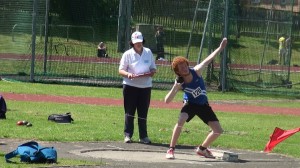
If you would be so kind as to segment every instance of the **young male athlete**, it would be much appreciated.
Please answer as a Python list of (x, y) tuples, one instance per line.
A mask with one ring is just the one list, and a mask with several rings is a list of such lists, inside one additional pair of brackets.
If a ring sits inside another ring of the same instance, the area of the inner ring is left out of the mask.
[(219, 47), (200, 63), (193, 68), (189, 68), (188, 60), (184, 57), (179, 56), (174, 58), (172, 64), (172, 68), (180, 80), (176, 80), (172, 88), (165, 97), (165, 103), (171, 102), (179, 90), (184, 90), (184, 95), (183, 97), (184, 103), (180, 113), (179, 118), (173, 130), (170, 146), (169, 150), (167, 151), (166, 158), (171, 159), (175, 158), (174, 154), (175, 146), (181, 132), (183, 126), (185, 122), (189, 122), (196, 114), (205, 124), (207, 124), (212, 130), (208, 135), (201, 145), (196, 148), (196, 153), (207, 158), (215, 158), (212, 154), (207, 148), (212, 142), (218, 138), (223, 131), (220, 124), (218, 119), (208, 102), (204, 81), (201, 74), (204, 68), (226, 47), (227, 43), (227, 39), (223, 38), (222, 42), (221, 42)]

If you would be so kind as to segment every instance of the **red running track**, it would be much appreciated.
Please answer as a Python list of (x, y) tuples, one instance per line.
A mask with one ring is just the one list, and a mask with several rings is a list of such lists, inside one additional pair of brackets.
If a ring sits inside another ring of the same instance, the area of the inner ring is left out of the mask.
[[(6, 93), (2, 93), (2, 94), (6, 100), (24, 101), (39, 102), (52, 102), (56, 103), (77, 104), (102, 105), (105, 106), (123, 106), (123, 100), (121, 99), (102, 98), (82, 97), (59, 96), (47, 95), (26, 94)], [(298, 108), (269, 107), (263, 106), (247, 105), (243, 104), (229, 103), (225, 103), (211, 102), (210, 104), (214, 110), (214, 111), (227, 112), (250, 113), (266, 114), (270, 114), (295, 115), (300, 116), (300, 109)], [(180, 102), (172, 102), (168, 104), (161, 101), (152, 100), (150, 106), (152, 108), (158, 108), (173, 109), (180, 110), (182, 103)]]

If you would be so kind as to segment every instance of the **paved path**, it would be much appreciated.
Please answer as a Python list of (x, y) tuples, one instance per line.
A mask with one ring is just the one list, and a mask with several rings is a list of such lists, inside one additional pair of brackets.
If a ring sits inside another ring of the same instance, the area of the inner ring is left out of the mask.
[[(104, 165), (99, 165), (98, 167), (105, 167), (109, 168), (113, 167), (120, 168), (179, 168), (187, 167), (192, 168), (200, 167), (205, 168), (219, 167), (226, 168), (281, 168), (285, 167), (292, 168), (300, 168), (300, 159), (292, 158), (276, 154), (269, 154), (261, 152), (256, 152), (237, 150), (231, 150), (229, 151), (238, 154), (239, 159), (235, 162), (228, 162), (221, 159), (208, 159), (197, 156), (193, 151), (194, 146), (177, 146), (175, 155), (176, 159), (172, 160), (165, 159), (165, 153), (167, 149), (167, 145), (161, 144), (155, 144), (147, 145), (138, 143), (126, 144), (122, 142), (71, 142), (67, 143), (59, 142), (45, 142), (39, 141), (38, 143), (43, 146), (54, 146), (58, 152), (58, 163), (60, 158), (65, 158), (82, 160), (101, 161), (105, 163)], [(25, 140), (9, 139), (0, 139), (0, 151), (9, 152), (15, 149), (19, 145), (26, 142)], [(89, 167), (87, 166), (75, 166), (78, 167)], [(98, 166), (91, 166), (94, 167)]]

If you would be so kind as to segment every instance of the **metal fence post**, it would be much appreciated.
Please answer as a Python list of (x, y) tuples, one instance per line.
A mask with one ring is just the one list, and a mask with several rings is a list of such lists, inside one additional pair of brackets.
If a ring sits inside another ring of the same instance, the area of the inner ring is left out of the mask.
[(36, 35), (36, 26), (37, 4), (37, 0), (34, 0), (33, 5), (32, 22), (32, 53), (31, 64), (30, 77), (30, 81), (33, 82), (34, 80), (34, 74), (35, 58), (35, 51)]

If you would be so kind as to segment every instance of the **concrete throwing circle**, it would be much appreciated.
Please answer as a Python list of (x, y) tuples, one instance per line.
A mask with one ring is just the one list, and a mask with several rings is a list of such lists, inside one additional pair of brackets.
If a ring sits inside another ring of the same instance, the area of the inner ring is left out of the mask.
[(118, 161), (127, 161), (136, 162), (153, 163), (151, 162), (160, 163), (168, 163), (166, 162), (179, 163), (199, 164), (212, 165), (208, 162), (224, 162), (223, 160), (216, 158), (218, 159), (212, 159), (206, 158), (199, 156), (194, 153), (187, 153), (181, 152), (175, 153), (175, 159), (165, 159), (166, 151), (150, 150), (139, 150), (117, 149), (92, 149), (94, 150), (89, 150), (73, 151), (72, 153), (87, 157), (99, 158), (104, 159), (110, 159)]

